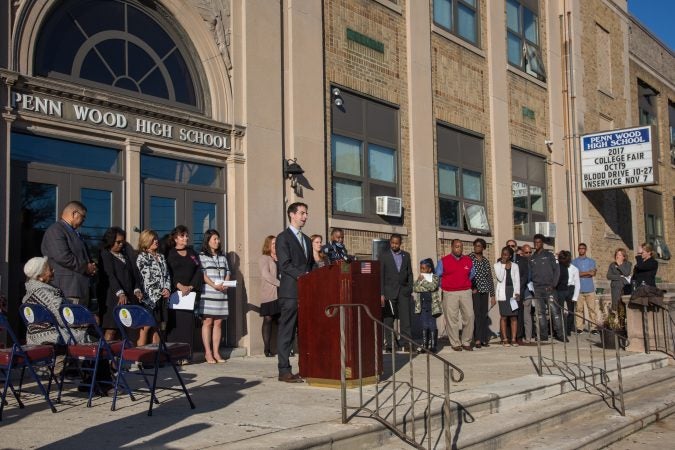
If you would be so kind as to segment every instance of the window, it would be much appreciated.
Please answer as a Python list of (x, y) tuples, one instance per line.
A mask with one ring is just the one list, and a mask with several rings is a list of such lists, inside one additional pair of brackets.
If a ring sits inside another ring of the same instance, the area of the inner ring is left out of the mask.
[(477, 0), (433, 0), (433, 20), (436, 25), (458, 36), (467, 41), (476, 45), (478, 44), (478, 9)]
[(546, 209), (546, 173), (545, 158), (540, 157), (517, 149), (512, 149), (512, 184), (514, 236), (517, 239), (530, 239), (534, 233), (534, 223), (546, 221), (547, 214)]
[(654, 126), (652, 136), (656, 143), (654, 147), (659, 158), (662, 156), (658, 154), (659, 145), (658, 144), (658, 135), (657, 104), (657, 100), (659, 93), (641, 80), (638, 80), (638, 99), (639, 121), (639, 126), (650, 125)]
[(338, 90), (341, 106), (332, 105), (331, 163), (332, 175), (333, 213), (337, 215), (358, 216), (371, 220), (400, 223), (401, 219), (396, 217), (377, 216), (376, 211), (376, 196), (397, 197), (399, 192), (399, 151), (398, 136), (399, 122), (397, 109), (353, 94)]
[(224, 171), (219, 167), (194, 162), (141, 154), (141, 179), (149, 179), (162, 180), (182, 184), (187, 184), (214, 187), (220, 187), (224, 186), (222, 172)]
[(670, 141), (670, 156), (671, 164), (675, 164), (675, 105), (673, 102), (669, 102), (669, 119)]
[(161, 13), (127, 0), (96, 2), (85, 0), (62, 1), (47, 20), (38, 37), (35, 52), (35, 74), (88, 84), (129, 95), (196, 107), (200, 106), (198, 100), (195, 72), (185, 56), (191, 53), (180, 41), (172, 36), (177, 34)]
[(664, 238), (663, 217), (662, 194), (645, 189), (643, 189), (643, 195), (645, 222), (645, 241), (653, 245), (658, 257), (662, 259), (670, 259), (670, 253)]
[(506, 0), (507, 32), (507, 57), (510, 64), (543, 81), (547, 80), (542, 57), (539, 38), (538, 0)]
[(610, 33), (598, 24), (597, 23), (595, 28), (596, 54), (596, 61), (597, 67), (607, 68), (607, 70), (599, 71), (597, 78), (597, 89), (611, 95), (612, 89), (612, 72), (611, 68), (612, 64)]
[(120, 152), (114, 149), (68, 141), (19, 133), (11, 133), (11, 159), (29, 163), (34, 162), (81, 169), (99, 171), (112, 174), (119, 174), (121, 166), (120, 161)]
[(441, 228), (454, 229), (486, 234), (490, 232), (485, 211), (485, 201), (483, 177), (483, 138), (456, 130), (440, 124), (436, 126), (437, 140), (439, 210), (440, 224)]

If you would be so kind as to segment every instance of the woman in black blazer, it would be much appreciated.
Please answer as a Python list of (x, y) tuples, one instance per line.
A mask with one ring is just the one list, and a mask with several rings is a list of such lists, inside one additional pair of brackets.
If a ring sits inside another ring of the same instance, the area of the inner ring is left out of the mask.
[(102, 320), (102, 327), (105, 331), (105, 340), (114, 340), (117, 336), (117, 329), (113, 315), (113, 310), (117, 305), (134, 304), (142, 299), (141, 283), (135, 264), (131, 247), (126, 241), (126, 233), (121, 227), (110, 227), (102, 237), (100, 260), (101, 271), (99, 278), (98, 294), (100, 299), (99, 308), (99, 313)]

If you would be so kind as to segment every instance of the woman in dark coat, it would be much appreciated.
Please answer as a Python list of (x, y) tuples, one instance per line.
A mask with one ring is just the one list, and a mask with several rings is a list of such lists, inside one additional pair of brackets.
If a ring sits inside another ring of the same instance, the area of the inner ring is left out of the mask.
[(634, 269), (633, 281), (635, 286), (638, 287), (644, 284), (645, 285), (656, 287), (656, 275), (658, 268), (658, 263), (654, 257), (653, 246), (650, 244), (643, 244), (639, 250), (639, 253), (636, 257), (636, 262)]
[(100, 258), (101, 272), (99, 278), (99, 295), (106, 300), (99, 305), (99, 312), (102, 319), (102, 327), (105, 331), (105, 340), (112, 340), (116, 338), (117, 329), (113, 315), (114, 308), (118, 305), (135, 304), (143, 298), (140, 279), (133, 260), (133, 256), (130, 246), (126, 243), (126, 232), (121, 227), (111, 227), (105, 233), (102, 238)]
[(618, 311), (625, 286), (629, 283), (628, 279), (630, 278), (632, 271), (632, 266), (631, 262), (627, 260), (626, 250), (622, 248), (618, 248), (615, 252), (614, 256), (614, 260), (609, 266), (607, 274), (607, 278), (610, 282), (612, 308), (614, 311)]
[[(179, 291), (184, 295), (194, 292), (198, 294), (202, 290), (203, 274), (199, 256), (188, 244), (189, 240), (189, 232), (186, 226), (180, 225), (172, 230), (168, 243), (167, 262), (171, 276), (172, 293)], [(167, 337), (167, 342), (187, 342), (193, 346), (193, 340), (195, 325), (194, 311), (178, 310), (171, 309), (168, 314)]]

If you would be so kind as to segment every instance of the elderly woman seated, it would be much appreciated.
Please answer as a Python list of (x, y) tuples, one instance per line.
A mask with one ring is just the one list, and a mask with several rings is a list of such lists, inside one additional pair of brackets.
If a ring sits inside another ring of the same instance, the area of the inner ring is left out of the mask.
[[(59, 289), (49, 284), (54, 279), (54, 272), (46, 257), (33, 257), (24, 266), (24, 272), (27, 278), (25, 285), (26, 293), (22, 301), (25, 304), (38, 304), (49, 310), (56, 319), (59, 325), (57, 328), (47, 324), (29, 324), (27, 332), (27, 344), (64, 344), (68, 342), (68, 332), (58, 311), (61, 305), (69, 302)], [(86, 342), (86, 329), (73, 328), (73, 334), (78, 342)]]
[[(60, 305), (69, 303), (60, 290), (48, 283), (53, 280), (54, 272), (46, 257), (33, 257), (24, 265), (24, 272), (27, 278), (25, 285), (26, 289), (26, 294), (23, 299), (23, 304), (39, 304), (51, 312), (58, 322), (58, 328), (48, 324), (28, 324), (26, 340), (28, 344), (64, 344), (68, 342), (68, 332), (59, 313)], [(87, 328), (70, 328), (78, 344), (95, 340), (87, 334)], [(97, 372), (97, 381), (110, 381), (110, 369), (107, 361), (102, 361)], [(111, 385), (97, 383), (96, 392), (105, 396)], [(91, 378), (90, 373), (85, 373), (83, 382), (88, 382)], [(88, 391), (87, 386), (80, 386), (77, 390)], [(83, 362), (84, 366), (90, 366), (89, 362)]]

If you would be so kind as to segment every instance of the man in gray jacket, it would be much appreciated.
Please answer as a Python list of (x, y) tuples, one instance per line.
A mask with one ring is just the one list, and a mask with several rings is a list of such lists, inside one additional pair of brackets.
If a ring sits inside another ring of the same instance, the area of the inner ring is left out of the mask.
[(543, 244), (545, 237), (540, 234), (535, 234), (533, 238), (534, 246), (534, 251), (529, 260), (529, 267), (530, 277), (534, 290), (534, 299), (536, 312), (539, 319), (540, 337), (541, 340), (548, 340), (548, 336), (549, 330), (547, 317), (548, 305), (550, 305), (552, 317), (553, 327), (557, 338), (560, 340), (566, 339), (562, 331), (562, 326), (560, 308), (555, 299), (556, 292), (554, 287), (557, 285), (560, 273), (560, 268), (553, 253), (543, 248)]
[(96, 265), (90, 258), (88, 250), (84, 241), (77, 230), (84, 223), (87, 213), (87, 208), (80, 201), (70, 201), (64, 208), (58, 221), (50, 226), (45, 233), (41, 245), (41, 253), (48, 258), (50, 264), (54, 270), (54, 278), (51, 284), (61, 290), (65, 297), (76, 303), (88, 306), (90, 298), (90, 279), (96, 274)]

